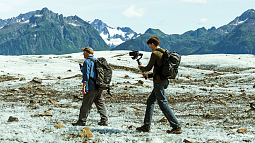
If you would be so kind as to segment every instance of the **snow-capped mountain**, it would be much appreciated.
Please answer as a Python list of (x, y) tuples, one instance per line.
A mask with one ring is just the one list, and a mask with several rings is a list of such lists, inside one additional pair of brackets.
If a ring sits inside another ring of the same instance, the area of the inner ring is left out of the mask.
[(1, 18), (0, 21), (0, 29), (4, 27), (5, 25), (10, 24), (22, 22), (26, 21), (30, 18), (32, 18), (30, 17), (36, 13), (37, 12), (41, 10), (36, 10), (38, 11), (32, 11), (24, 14), (20, 14), (19, 16), (6, 19), (2, 20)]
[(128, 40), (136, 38), (140, 36), (142, 34), (140, 33), (138, 34), (128, 27), (120, 27), (114, 28), (109, 26), (101, 20), (97, 19), (94, 20), (94, 21), (90, 23), (99, 33), (100, 35), (107, 44), (108, 46), (109, 44), (110, 48), (113, 48), (122, 43)]
[(254, 14), (255, 10), (254, 9), (250, 9), (246, 11), (242, 14), (242, 15), (237, 17), (232, 21), (228, 24), (233, 25), (238, 25), (244, 22), (248, 19), (250, 18), (250, 16)]

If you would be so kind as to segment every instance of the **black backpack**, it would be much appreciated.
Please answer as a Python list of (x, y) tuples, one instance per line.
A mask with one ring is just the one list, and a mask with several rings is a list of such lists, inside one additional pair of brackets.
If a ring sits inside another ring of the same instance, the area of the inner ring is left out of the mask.
[(175, 52), (170, 52), (170, 51), (166, 49), (165, 52), (163, 49), (159, 48), (155, 49), (163, 53), (162, 59), (163, 57), (163, 62), (161, 67), (158, 68), (158, 74), (160, 75), (161, 79), (175, 79), (176, 75), (177, 77), (178, 71), (178, 67), (180, 63), (181, 59), (181, 55), (179, 53)]
[(107, 62), (105, 58), (101, 57), (99, 58), (96, 59), (98, 60), (94, 60), (90, 58), (88, 59), (90, 59), (94, 62), (96, 70), (96, 79), (91, 79), (95, 82), (96, 86), (96, 89), (99, 90), (107, 90), (109, 95), (113, 96), (110, 94), (110, 90), (111, 88), (110, 84), (112, 77), (112, 68)]

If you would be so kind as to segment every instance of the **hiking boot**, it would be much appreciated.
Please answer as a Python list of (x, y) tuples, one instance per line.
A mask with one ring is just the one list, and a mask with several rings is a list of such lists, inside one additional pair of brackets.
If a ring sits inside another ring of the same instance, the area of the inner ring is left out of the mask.
[(108, 126), (108, 121), (101, 121), (97, 123), (99, 124), (97, 125), (104, 126)]
[(72, 123), (73, 126), (85, 126), (85, 123), (83, 122), (77, 121), (76, 123)]
[(174, 134), (181, 134), (182, 133), (181, 128), (182, 127), (176, 127), (178, 128), (174, 128), (171, 130), (167, 130), (167, 133)]
[(135, 129), (138, 131), (146, 132), (150, 132), (150, 126), (146, 125), (144, 125)]

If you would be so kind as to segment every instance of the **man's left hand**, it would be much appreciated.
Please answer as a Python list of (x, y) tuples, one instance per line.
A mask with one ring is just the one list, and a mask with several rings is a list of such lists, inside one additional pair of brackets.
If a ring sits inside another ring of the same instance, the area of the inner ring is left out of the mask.
[(143, 65), (138, 65), (139, 70), (142, 66)]

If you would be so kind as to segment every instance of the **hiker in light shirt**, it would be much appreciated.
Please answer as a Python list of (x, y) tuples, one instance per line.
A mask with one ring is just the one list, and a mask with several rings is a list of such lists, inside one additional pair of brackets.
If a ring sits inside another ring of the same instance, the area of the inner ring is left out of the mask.
[(83, 95), (83, 100), (82, 105), (80, 109), (80, 112), (78, 121), (76, 123), (72, 123), (73, 126), (84, 126), (86, 125), (86, 121), (91, 107), (93, 103), (94, 102), (96, 106), (99, 113), (100, 113), (101, 121), (97, 123), (99, 124), (97, 125), (107, 126), (108, 124), (108, 118), (106, 114), (106, 110), (103, 99), (102, 95), (102, 91), (98, 91), (96, 88), (95, 80), (96, 78), (96, 71), (94, 63), (92, 60), (97, 60), (97, 59), (93, 57), (94, 52), (92, 48), (90, 47), (80, 49), (85, 52), (83, 53), (85, 60), (82, 67), (82, 73), (83, 77), (82, 81), (83, 85), (82, 91)]

